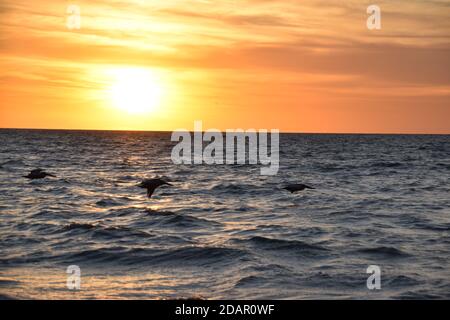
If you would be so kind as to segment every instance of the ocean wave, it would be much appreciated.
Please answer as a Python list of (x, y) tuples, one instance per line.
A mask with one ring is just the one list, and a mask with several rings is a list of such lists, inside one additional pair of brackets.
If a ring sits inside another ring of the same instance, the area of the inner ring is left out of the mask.
[(2, 294), (0, 294), (0, 300), (15, 300), (17, 299), (13, 297), (8, 295)]
[(216, 184), (209, 188), (210, 191), (217, 191), (229, 193), (234, 194), (245, 192), (250, 192), (260, 187), (254, 185), (242, 183), (243, 184), (231, 183), (218, 183), (220, 184)]
[(442, 225), (438, 225), (433, 223), (422, 222), (418, 222), (413, 224), (413, 226), (416, 228), (433, 231), (450, 231), (450, 223), (443, 223)]
[(21, 284), (21, 282), (13, 279), (0, 279), (0, 287), (6, 287), (17, 286)]
[(22, 160), (10, 159), (12, 160), (8, 160), (2, 163), (0, 163), (0, 167), (4, 168), (10, 166), (14, 167), (19, 166), (23, 166), (25, 165), (23, 161)]
[(105, 198), (100, 200), (95, 203), (96, 205), (96, 206), (104, 208), (107, 207), (119, 206), (123, 204), (113, 199), (109, 198)]
[(165, 224), (173, 226), (186, 228), (195, 227), (201, 227), (201, 228), (209, 226), (219, 226), (222, 224), (214, 221), (201, 218), (197, 218), (192, 216), (184, 215), (177, 214), (177, 215), (172, 216), (167, 219), (163, 220), (162, 223)]
[(13, 267), (20, 266), (26, 264), (31, 264), (40, 263), (43, 261), (49, 261), (53, 257), (51, 252), (47, 250), (37, 250), (31, 251), (29, 248), (28, 251), (19, 253), (11, 254), (5, 254), (0, 257), (0, 267)]
[(376, 162), (371, 164), (370, 167), (375, 168), (400, 168), (405, 166), (405, 164), (401, 162), (396, 162), (383, 161), (379, 162)]
[(268, 279), (264, 277), (252, 275), (251, 275), (239, 279), (234, 286), (234, 288), (237, 288), (250, 286), (261, 285), (262, 283), (266, 283)]
[(430, 293), (429, 291), (425, 290), (408, 290), (392, 297), (394, 299), (415, 300), (436, 300), (449, 299), (450, 295), (448, 292), (445, 294), (440, 294)]
[(184, 214), (180, 214), (168, 211), (161, 211), (147, 210), (148, 215), (151, 217), (155, 217), (160, 218), (154, 221), (149, 221), (146, 223), (152, 224), (165, 225), (174, 227), (187, 228), (201, 228), (206, 227), (221, 226), (222, 224), (218, 222), (212, 220), (201, 218), (195, 217), (191, 215)]
[(396, 258), (407, 257), (411, 256), (409, 253), (393, 247), (383, 246), (378, 247), (364, 248), (355, 251), (358, 253), (374, 255), (381, 257), (390, 258)]
[(88, 223), (71, 223), (62, 227), (62, 230), (65, 231), (78, 230), (76, 229), (86, 230), (90, 230), (96, 228), (96, 225)]
[(249, 255), (249, 252), (240, 249), (224, 247), (185, 247), (177, 249), (166, 250), (157, 255), (152, 258), (152, 261), (158, 263), (179, 263), (197, 265), (225, 264), (227, 265), (238, 259)]
[(121, 247), (102, 248), (85, 250), (55, 257), (60, 263), (75, 263), (79, 262), (96, 264), (101, 263), (109, 263), (115, 265), (170, 265), (176, 267), (183, 267), (187, 265), (206, 266), (210, 266), (213, 264), (227, 264), (237, 259), (249, 255), (245, 251), (238, 249), (222, 247), (205, 247), (187, 246), (179, 248), (167, 248), (163, 249), (151, 248), (129, 248), (121, 246)]
[(396, 275), (398, 276), (391, 277), (387, 277), (382, 281), (384, 282), (390, 287), (400, 287), (400, 288), (419, 285), (423, 282), (419, 280), (405, 275)]
[(84, 233), (86, 232), (90, 232), (93, 239), (106, 238), (106, 239), (130, 237), (134, 237), (137, 239), (142, 237), (147, 238), (156, 236), (145, 231), (139, 230), (124, 226), (107, 226), (96, 223), (80, 223), (76, 222), (65, 225), (62, 229), (62, 232), (68, 232), (72, 231)]
[(232, 241), (237, 243), (250, 245), (258, 248), (258, 249), (274, 251), (280, 252), (281, 251), (287, 252), (292, 254), (295, 253), (307, 256), (307, 255), (318, 256), (320, 254), (326, 253), (330, 250), (318, 244), (312, 244), (297, 240), (286, 240), (276, 239), (259, 236), (255, 236), (247, 239), (233, 239)]

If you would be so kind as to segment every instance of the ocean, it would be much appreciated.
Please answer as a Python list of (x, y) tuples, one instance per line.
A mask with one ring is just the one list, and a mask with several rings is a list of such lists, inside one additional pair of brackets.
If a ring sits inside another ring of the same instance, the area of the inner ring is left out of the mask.
[[(261, 176), (259, 165), (174, 165), (170, 157), (174, 144), (168, 132), (47, 131), (43, 130), (0, 130), (0, 297), (19, 299), (415, 299), (450, 299), (450, 135), (356, 135), (334, 134), (280, 134), (280, 168), (276, 176)], [(165, 176), (174, 186), (158, 188), (150, 200), (137, 185), (143, 178)], [(80, 289), (69, 290), (67, 268), (74, 265), (80, 269)], [(369, 289), (367, 268), (374, 265), (380, 268), (380, 289)], [(22, 177), (34, 168), (42, 168), (58, 177), (30, 181)], [(281, 188), (290, 183), (306, 183), (316, 188), (293, 194)]]

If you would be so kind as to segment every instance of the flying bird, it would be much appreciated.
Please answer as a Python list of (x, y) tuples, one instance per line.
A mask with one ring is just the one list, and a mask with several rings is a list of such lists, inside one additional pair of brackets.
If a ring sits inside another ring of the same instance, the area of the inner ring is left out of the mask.
[(24, 177), (32, 180), (37, 179), (42, 179), (48, 176), (52, 177), (56, 177), (55, 175), (48, 173), (41, 169), (34, 169), (27, 175), (22, 177)]
[(157, 178), (153, 179), (147, 179), (143, 180), (140, 184), (137, 185), (138, 187), (147, 189), (147, 194), (148, 198), (151, 198), (152, 195), (156, 188), (157, 188), (163, 185), (167, 185), (171, 186), (173, 185), (161, 179)]
[(290, 191), (292, 193), (305, 190), (306, 189), (316, 189), (307, 185), (303, 184), (299, 183), (301, 184), (291, 184), (283, 188), (284, 189)]

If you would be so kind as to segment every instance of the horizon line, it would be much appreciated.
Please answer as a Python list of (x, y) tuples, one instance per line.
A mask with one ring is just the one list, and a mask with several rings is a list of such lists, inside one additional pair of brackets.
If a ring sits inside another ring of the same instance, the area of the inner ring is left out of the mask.
[[(147, 132), (164, 133), (168, 133), (176, 131), (181, 129), (171, 130), (153, 130), (131, 129), (82, 129), (60, 128), (24, 128), (4, 127), (0, 127), (0, 130), (23, 130), (36, 131), (40, 130), (45, 131), (74, 131), (111, 132)], [(405, 133), (401, 132), (312, 132), (290, 131), (282, 131), (280, 130), (279, 134), (308, 134), (339, 135), (337, 134), (346, 135), (450, 135), (450, 133), (431, 133), (409, 132)], [(192, 132), (198, 132), (193, 130), (186, 130)], [(218, 130), (217, 132), (226, 132), (224, 131)], [(200, 132), (204, 133), (207, 131), (202, 131)], [(241, 128), (233, 128), (236, 129), (243, 129)]]

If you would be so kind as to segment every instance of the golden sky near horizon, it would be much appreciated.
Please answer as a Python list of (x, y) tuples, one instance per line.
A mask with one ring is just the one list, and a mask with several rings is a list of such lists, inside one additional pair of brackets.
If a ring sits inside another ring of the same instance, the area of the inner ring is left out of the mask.
[[(204, 129), (249, 128), (264, 128), (295, 132), (450, 133), (450, 0), (353, 1), (287, 0), (96, 0), (71, 1), (51, 0), (0, 0), (0, 101), (0, 127), (39, 128), (157, 130), (192, 129), (194, 120), (202, 120)], [(381, 9), (381, 30), (369, 30), (366, 25), (367, 7), (376, 3)], [(68, 5), (77, 5), (81, 11), (80, 29), (68, 29)]]

